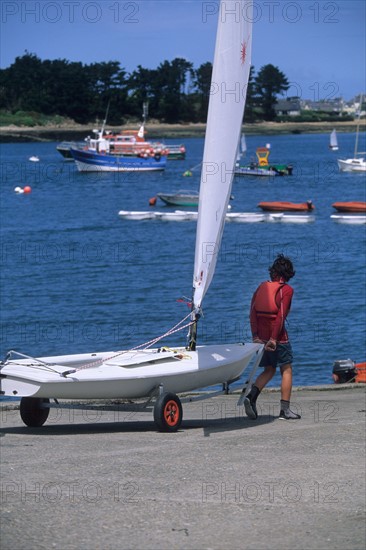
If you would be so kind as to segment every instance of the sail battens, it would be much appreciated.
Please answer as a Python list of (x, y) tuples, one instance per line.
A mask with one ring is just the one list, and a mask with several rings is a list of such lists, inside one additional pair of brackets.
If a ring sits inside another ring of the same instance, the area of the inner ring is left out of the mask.
[[(193, 281), (193, 303), (196, 310), (200, 309), (205, 294), (211, 282), (215, 270), (222, 237), (226, 213), (230, 197), (238, 144), (240, 139), (249, 75), (251, 59), (252, 19), (252, 3), (234, 0), (230, 1), (225, 0), (220, 2), (220, 7), (211, 86), (201, 177), (196, 241), (195, 262)], [(235, 22), (232, 21), (235, 13)]]

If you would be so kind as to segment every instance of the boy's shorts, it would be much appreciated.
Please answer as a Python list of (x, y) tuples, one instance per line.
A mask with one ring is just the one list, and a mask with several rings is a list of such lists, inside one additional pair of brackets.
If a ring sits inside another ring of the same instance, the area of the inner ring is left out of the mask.
[(287, 364), (292, 364), (293, 360), (293, 356), (292, 349), (290, 342), (285, 343), (277, 343), (276, 351), (267, 351), (265, 350), (262, 358), (260, 362), (259, 367), (265, 367), (270, 366), (274, 368), (283, 366)]

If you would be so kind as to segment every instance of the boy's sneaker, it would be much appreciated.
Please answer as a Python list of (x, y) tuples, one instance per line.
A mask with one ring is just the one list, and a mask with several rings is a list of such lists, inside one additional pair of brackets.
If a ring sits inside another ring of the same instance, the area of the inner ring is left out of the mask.
[(288, 420), (292, 420), (301, 419), (301, 417), (299, 414), (295, 413), (289, 409), (285, 410), (281, 410), (280, 412), (279, 419)]
[(245, 411), (248, 417), (253, 420), (257, 419), (258, 415), (257, 412), (256, 403), (250, 400), (249, 396), (245, 396), (244, 403)]

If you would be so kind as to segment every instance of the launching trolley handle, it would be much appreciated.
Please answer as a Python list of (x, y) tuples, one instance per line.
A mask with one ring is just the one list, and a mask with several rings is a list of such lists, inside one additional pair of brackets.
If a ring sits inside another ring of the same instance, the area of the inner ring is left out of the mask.
[(242, 405), (250, 387), (251, 387), (254, 376), (261, 360), (264, 352), (264, 344), (261, 349), (257, 351), (257, 358), (251, 370), (249, 378), (243, 387), (240, 397), (238, 401), (237, 406), (241, 406)]

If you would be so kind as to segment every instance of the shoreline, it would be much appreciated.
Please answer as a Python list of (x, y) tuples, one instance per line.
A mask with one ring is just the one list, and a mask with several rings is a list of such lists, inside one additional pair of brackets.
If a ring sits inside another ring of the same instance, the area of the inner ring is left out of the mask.
[[(93, 124), (64, 124), (66, 125), (52, 126), (18, 127), (14, 125), (0, 127), (0, 143), (26, 142), (46, 142), (70, 140), (82, 140), (93, 132)], [(343, 122), (304, 122), (300, 123), (294, 122), (264, 122), (244, 125), (243, 130), (246, 135), (276, 135), (310, 133), (330, 133), (334, 127), (339, 132), (356, 132), (356, 124), (353, 120)], [(173, 124), (147, 123), (146, 128), (147, 139), (201, 137), (205, 135), (206, 124), (202, 123), (192, 124)], [(118, 132), (128, 130), (136, 130), (140, 123), (132, 123), (121, 126), (107, 126), (107, 129), (113, 132)], [(360, 127), (361, 132), (366, 131), (365, 122)]]

